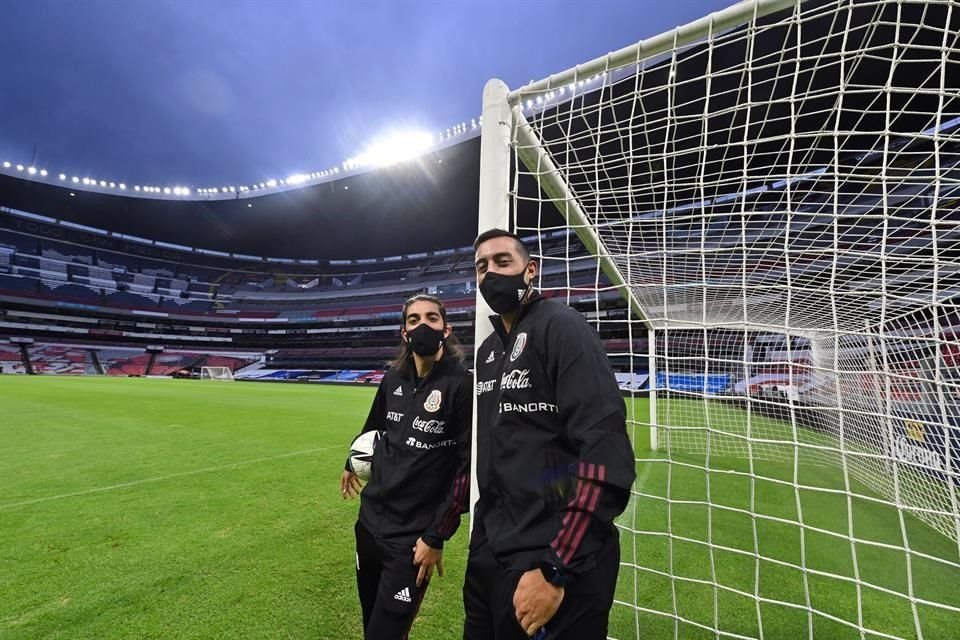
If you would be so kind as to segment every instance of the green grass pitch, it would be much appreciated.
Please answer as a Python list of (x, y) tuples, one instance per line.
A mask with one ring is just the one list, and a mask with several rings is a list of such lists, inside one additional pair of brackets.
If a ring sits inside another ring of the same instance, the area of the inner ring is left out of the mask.
[[(360, 613), (355, 592), (353, 534), (357, 503), (341, 501), (337, 487), (346, 448), (367, 412), (373, 388), (129, 379), (0, 376), (0, 638), (126, 638), (361, 638)], [(748, 637), (793, 638), (844, 638), (873, 637), (829, 618), (834, 617), (897, 637), (917, 638), (908, 594), (907, 567), (903, 552), (878, 545), (857, 545), (856, 569), (864, 585), (858, 602), (856, 583), (841, 578), (855, 575), (849, 542), (808, 530), (803, 540), (807, 571), (799, 571), (801, 540), (796, 521), (798, 502), (806, 524), (846, 535), (849, 526), (846, 499), (838, 495), (796, 492), (775, 482), (756, 482), (755, 509), (785, 521), (756, 521), (761, 561), (754, 560), (753, 518), (723, 507), (750, 509), (750, 483), (726, 470), (748, 470), (746, 460), (710, 458), (710, 474), (702, 470), (703, 458), (672, 456), (677, 465), (652, 462), (638, 464), (638, 493), (620, 522), (625, 528), (617, 599), (640, 607), (614, 606), (610, 636), (621, 639)], [(954, 564), (913, 556), (911, 569), (914, 598), (960, 606), (957, 545), (907, 516), (905, 523), (913, 550)], [(460, 637), (462, 618), (461, 589), (466, 550), (466, 522), (445, 552), (446, 575), (433, 581), (412, 635), (417, 640), (445, 640)], [(856, 536), (896, 546), (901, 538), (899, 518), (884, 506), (863, 499), (852, 504)], [(957, 638), (960, 619), (953, 611), (917, 603), (923, 638)], [(843, 487), (839, 470), (802, 468), (826, 487)], [(758, 462), (753, 471), (774, 478), (791, 475), (791, 466)], [(635, 429), (637, 457), (649, 458), (646, 429)], [(646, 415), (646, 402), (635, 401), (635, 415)], [(806, 600), (825, 615), (806, 615)]]

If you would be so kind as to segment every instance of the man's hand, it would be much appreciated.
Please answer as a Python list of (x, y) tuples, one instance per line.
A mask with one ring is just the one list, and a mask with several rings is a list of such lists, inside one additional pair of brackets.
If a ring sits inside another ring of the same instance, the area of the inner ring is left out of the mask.
[(513, 600), (516, 618), (527, 635), (532, 637), (537, 631), (551, 620), (560, 606), (564, 596), (564, 588), (555, 586), (546, 581), (540, 569), (534, 569), (524, 573), (517, 586)]
[(361, 482), (357, 475), (346, 469), (341, 476), (340, 487), (342, 498), (345, 500), (349, 498), (355, 498), (361, 492)]
[(414, 554), (413, 564), (420, 567), (416, 580), (416, 584), (419, 588), (424, 580), (430, 580), (435, 566), (439, 576), (443, 576), (442, 561), (442, 549), (437, 549), (433, 548), (424, 542), (422, 538), (418, 538), (415, 547), (413, 548)]

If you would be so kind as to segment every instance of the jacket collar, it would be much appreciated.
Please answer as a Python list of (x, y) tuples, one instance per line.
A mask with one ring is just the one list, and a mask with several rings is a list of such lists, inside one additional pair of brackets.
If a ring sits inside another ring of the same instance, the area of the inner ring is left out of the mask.
[[(544, 298), (538, 290), (532, 289), (526, 301), (524, 301), (518, 310), (512, 328), (515, 332), (521, 321), (531, 310), (535, 304)], [(509, 336), (502, 319), (500, 315), (491, 315), (489, 317), (494, 329), (504, 346), (508, 343)]]
[[(436, 361), (434, 363), (430, 370), (422, 380), (426, 380), (446, 373), (454, 369), (457, 365), (457, 361), (445, 353), (443, 357)], [(411, 353), (410, 358), (409, 366), (405, 367), (405, 374), (401, 376), (412, 384), (416, 379), (416, 366), (413, 360), (413, 356)]]

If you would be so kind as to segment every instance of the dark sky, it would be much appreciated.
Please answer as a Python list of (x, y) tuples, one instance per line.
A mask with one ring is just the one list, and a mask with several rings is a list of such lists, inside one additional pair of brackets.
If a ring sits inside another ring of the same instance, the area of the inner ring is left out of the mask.
[(4, 0), (0, 25), (0, 159), (29, 165), (36, 149), (36, 165), (57, 172), (134, 183), (199, 185), (247, 183), (333, 167), (391, 129), (413, 127), (436, 131), (479, 115), (482, 89), (487, 78), (498, 77), (514, 88), (729, 6), (733, 0), (428, 1), (275, 1)]

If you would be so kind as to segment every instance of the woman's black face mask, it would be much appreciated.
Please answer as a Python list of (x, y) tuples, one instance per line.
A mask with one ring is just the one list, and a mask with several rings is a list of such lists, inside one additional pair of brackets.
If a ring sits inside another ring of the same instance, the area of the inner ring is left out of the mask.
[(413, 352), (418, 355), (426, 357), (435, 355), (443, 344), (445, 339), (444, 331), (435, 329), (427, 324), (423, 323), (415, 328), (407, 331), (407, 340)]

